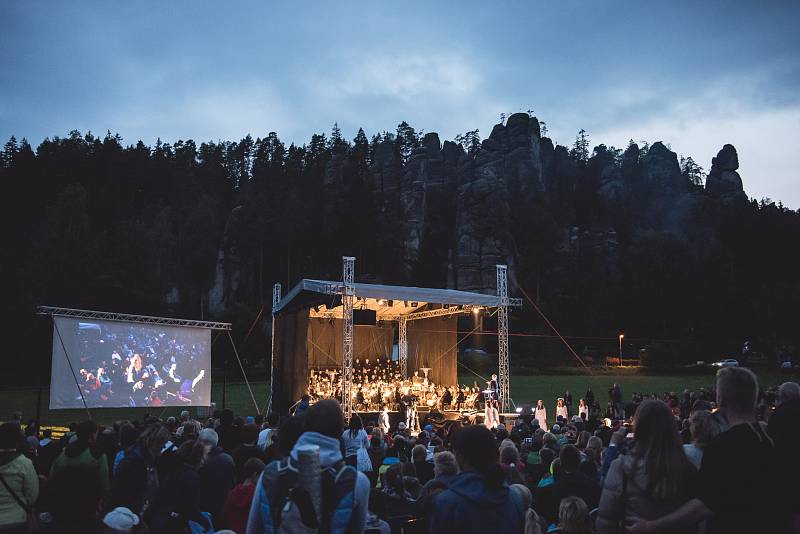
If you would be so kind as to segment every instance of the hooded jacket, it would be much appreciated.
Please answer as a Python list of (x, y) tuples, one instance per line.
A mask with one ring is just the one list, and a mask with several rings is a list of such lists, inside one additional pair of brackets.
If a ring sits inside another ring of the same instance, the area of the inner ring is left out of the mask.
[[(31, 461), (23, 455), (13, 452), (0, 453), (0, 475), (17, 497), (25, 502), (28, 507), (32, 508), (38, 497), (39, 488), (38, 477)], [(24, 510), (4, 486), (0, 483), (0, 527), (26, 523), (28, 510)]]
[(435, 498), (429, 532), (457, 532), (461, 534), (483, 534), (497, 530), (498, 526), (502, 525), (504, 533), (517, 533), (522, 534), (525, 526), (525, 514), (524, 505), (505, 483), (498, 488), (489, 488), (483, 478), (477, 471), (469, 470), (461, 473), (453, 478), (448, 488)]
[(252, 484), (237, 484), (231, 491), (228, 496), (225, 504), (224, 511), (228, 526), (232, 530), (238, 534), (245, 533), (250, 509), (256, 485)]
[[(298, 448), (310, 445), (315, 445), (319, 447), (321, 467), (329, 467), (343, 460), (340, 442), (339, 440), (316, 432), (305, 432), (299, 438), (290, 454), (290, 458), (295, 462), (298, 458), (297, 454)], [(368, 507), (370, 484), (368, 478), (362, 472), (357, 472), (353, 513), (348, 533), (359, 534), (364, 531)], [(262, 499), (268, 499), (263, 489), (262, 474), (257, 483), (249, 514), (246, 532), (250, 534), (259, 534), (272, 532), (262, 523), (259, 504)]]
[(64, 450), (56, 459), (53, 463), (51, 470), (51, 477), (67, 467), (78, 466), (88, 466), (97, 471), (104, 494), (108, 493), (110, 485), (110, 480), (108, 470), (108, 462), (104, 453), (99, 448), (84, 441), (77, 440), (69, 443)]

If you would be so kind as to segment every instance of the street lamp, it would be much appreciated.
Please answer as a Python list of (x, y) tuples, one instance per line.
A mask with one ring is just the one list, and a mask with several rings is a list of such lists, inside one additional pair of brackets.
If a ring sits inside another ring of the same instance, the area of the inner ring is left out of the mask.
[(623, 356), (622, 347), (624, 337), (624, 333), (620, 333), (619, 336), (619, 365), (621, 368), (622, 364), (622, 354)]

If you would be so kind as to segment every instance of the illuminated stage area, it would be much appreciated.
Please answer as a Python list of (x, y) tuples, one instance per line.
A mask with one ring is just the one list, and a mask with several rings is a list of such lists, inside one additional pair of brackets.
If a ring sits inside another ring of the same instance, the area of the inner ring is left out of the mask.
[[(421, 409), (440, 408), (447, 389), (455, 404), (457, 396), (457, 319), (463, 315), (498, 314), (498, 377), (496, 389), (501, 412), (509, 412), (508, 341), (508, 308), (521, 306), (521, 300), (507, 297), (506, 266), (497, 266), (498, 294), (493, 295), (455, 290), (357, 283), (353, 281), (355, 258), (344, 257), (342, 281), (302, 280), (281, 299), (279, 284), (273, 290), (273, 326), (271, 410), (284, 415), (291, 405), (307, 393), (316, 398), (332, 397), (341, 400), (347, 420), (359, 407), (368, 412), (378, 410), (385, 406), (397, 409), (399, 397), (412, 397), (414, 405)], [(469, 390), (469, 397), (479, 397), (482, 392)], [(478, 398), (473, 398), (470, 408), (475, 409)], [(470, 401), (464, 391), (463, 407)]]

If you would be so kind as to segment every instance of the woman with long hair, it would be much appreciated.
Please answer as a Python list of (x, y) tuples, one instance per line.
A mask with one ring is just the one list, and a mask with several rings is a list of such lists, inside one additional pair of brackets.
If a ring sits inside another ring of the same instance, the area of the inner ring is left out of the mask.
[(566, 422), (569, 418), (568, 411), (564, 398), (559, 397), (557, 400), (556, 411), (556, 418), (563, 418)]
[[(358, 467), (363, 472), (371, 470), (371, 464), (366, 450), (369, 446), (369, 438), (364, 428), (362, 420), (357, 414), (353, 414), (350, 419), (348, 429), (343, 432), (342, 439), (345, 451), (345, 462), (354, 467)], [(362, 454), (359, 449), (364, 449)], [(360, 455), (363, 459), (358, 459)]]
[(578, 414), (583, 421), (588, 421), (589, 413), (588, 406), (583, 398), (579, 399)]
[(547, 422), (547, 414), (546, 409), (544, 405), (543, 400), (539, 399), (536, 407), (534, 411), (535, 418), (539, 423), (539, 427), (546, 432), (548, 431)]
[(184, 442), (175, 453), (176, 467), (166, 478), (163, 485), (159, 489), (158, 496), (149, 513), (150, 533), (155, 534), (177, 534), (186, 532), (191, 521), (203, 526), (207, 529), (211, 526), (208, 517), (200, 510), (199, 499), (200, 478), (198, 472), (206, 460), (208, 453), (208, 446), (197, 440)]
[[(645, 400), (639, 406), (634, 416), (633, 423), (634, 440), (632, 450), (613, 461), (606, 477), (600, 501), (597, 528), (598, 533), (621, 533), (623, 525), (632, 524), (633, 518), (654, 519), (670, 513), (690, 499), (691, 484), (696, 471), (686, 457), (672, 412), (668, 405), (658, 400)], [(618, 432), (626, 432), (624, 428)]]
[(511, 492), (505, 480), (505, 475), (498, 461), (498, 451), (495, 436), (483, 426), (475, 425), (461, 429), (453, 436), (452, 445), (458, 462), (462, 470), (450, 483), (448, 489), (437, 495), (430, 525), (430, 532), (457, 532), (461, 534), (484, 533), (496, 530), (500, 524), (504, 532), (521, 533), (525, 526), (525, 515), (524, 504), (518, 494)]
[(124, 449), (124, 453), (115, 466), (110, 502), (115, 507), (125, 507), (138, 514), (144, 514), (152, 503), (158, 490), (158, 479), (157, 464), (165, 444), (170, 438), (170, 434), (166, 427), (160, 423), (153, 423), (146, 427), (130, 446)]

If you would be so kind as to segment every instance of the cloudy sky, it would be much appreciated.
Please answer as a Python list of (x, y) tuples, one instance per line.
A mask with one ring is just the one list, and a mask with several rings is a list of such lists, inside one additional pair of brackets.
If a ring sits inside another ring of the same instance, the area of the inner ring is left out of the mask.
[(404, 119), (420, 130), (438, 132), (444, 140), (476, 127), (485, 137), (503, 113), (532, 109), (547, 124), (554, 141), (570, 145), (578, 129), (585, 128), (593, 141), (624, 147), (629, 139), (668, 142), (677, 153), (693, 156), (705, 169), (724, 142), (737, 146), (746, 191), (755, 198), (769, 197), (800, 209), (800, 30), (800, 1), (664, 1), (564, 0), (455, 1), (221, 2), (186, 0), (121, 2), (1, 0), (0, 9), (0, 139), (25, 136), (33, 143), (75, 129), (97, 133), (118, 132), (127, 141), (238, 139), (248, 133), (258, 137), (275, 130), (284, 141), (302, 144), (315, 132), (328, 131), (335, 121), (350, 138), (360, 125), (369, 134), (392, 129)]

